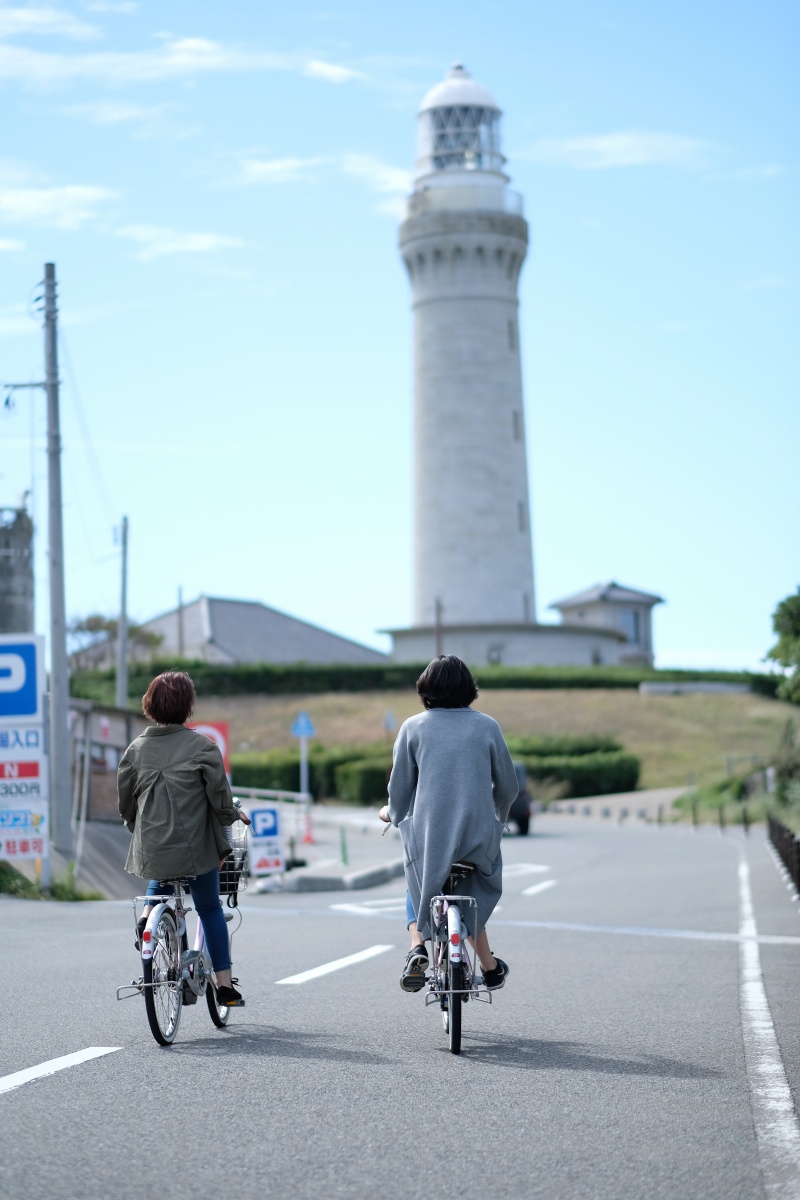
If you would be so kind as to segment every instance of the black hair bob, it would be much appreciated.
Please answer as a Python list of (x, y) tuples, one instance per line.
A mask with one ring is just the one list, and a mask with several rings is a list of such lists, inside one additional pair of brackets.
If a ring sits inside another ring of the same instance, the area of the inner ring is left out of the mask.
[(440, 655), (429, 664), (417, 680), (417, 691), (426, 709), (443, 708), (466, 708), (477, 698), (478, 690), (476, 682), (469, 669), (463, 661), (454, 655)]

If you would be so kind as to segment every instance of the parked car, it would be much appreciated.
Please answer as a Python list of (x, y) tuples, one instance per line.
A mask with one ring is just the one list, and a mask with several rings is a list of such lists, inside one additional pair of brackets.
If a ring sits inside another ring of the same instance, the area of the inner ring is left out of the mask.
[(509, 820), (513, 821), (516, 825), (520, 836), (526, 836), (529, 832), (531, 816), (531, 798), (527, 783), (527, 773), (523, 764), (515, 761), (514, 766), (517, 777), (519, 791), (509, 813)]

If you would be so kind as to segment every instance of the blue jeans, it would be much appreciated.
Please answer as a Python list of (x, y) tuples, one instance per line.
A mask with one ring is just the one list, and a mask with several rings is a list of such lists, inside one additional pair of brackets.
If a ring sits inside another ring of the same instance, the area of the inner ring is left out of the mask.
[(416, 916), (410, 894), (410, 891), (407, 890), (405, 903), (406, 909), (406, 921), (407, 927), (412, 923), (416, 922)]
[[(231, 966), (229, 942), (227, 927), (219, 894), (219, 872), (217, 867), (212, 870), (186, 880), (195, 905), (198, 916), (202, 923), (207, 947), (215, 971), (228, 970)], [(147, 896), (174, 895), (173, 884), (151, 880), (146, 891)]]

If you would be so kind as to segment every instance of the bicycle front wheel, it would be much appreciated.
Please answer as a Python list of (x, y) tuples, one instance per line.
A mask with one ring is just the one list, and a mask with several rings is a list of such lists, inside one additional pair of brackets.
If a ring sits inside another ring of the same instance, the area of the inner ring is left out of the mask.
[(447, 1028), (450, 1052), (455, 1055), (460, 1054), (461, 1046), (462, 1014), (463, 1007), (461, 994), (464, 986), (464, 968), (461, 962), (456, 963), (448, 962), (448, 993), (447, 997), (448, 1009), (448, 1015)]
[(143, 975), (145, 1003), (149, 1026), (156, 1041), (161, 1045), (172, 1044), (177, 1033), (180, 1020), (182, 1002), (180, 941), (174, 917), (170, 911), (166, 909), (154, 932), (152, 958), (143, 962)]

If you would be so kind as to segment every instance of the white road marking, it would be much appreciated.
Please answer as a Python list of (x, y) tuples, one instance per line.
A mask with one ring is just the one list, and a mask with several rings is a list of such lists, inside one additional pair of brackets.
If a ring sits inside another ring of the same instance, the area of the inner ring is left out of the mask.
[(331, 910), (362, 915), (374, 915), (378, 913), (405, 913), (405, 898), (383, 898), (381, 899), (358, 902), (338, 903), (329, 905)]
[(527, 896), (532, 896), (547, 890), (555, 885), (557, 881), (555, 880), (547, 880), (531, 886), (523, 890), (522, 895)]
[(348, 956), (322, 965), (275, 982), (281, 985), (290, 985), (301, 984), (349, 966), (369, 959), (392, 949), (392, 945), (374, 945), (367, 949)]
[[(736, 933), (665, 929), (656, 927), (625, 927), (598, 925), (585, 923), (522, 919), (505, 919), (496, 923), (505, 926), (585, 933), (620, 935), (739, 943), (742, 939), (740, 934)], [(800, 937), (779, 935), (758, 935), (756, 940), (759, 944), (800, 946)]]
[(800, 1195), (800, 1127), (785, 1072), (763, 982), (747, 862), (742, 855), (739, 867), (740, 949), (740, 1006), (746, 1068), (750, 1085), (752, 1109), (763, 1179), (767, 1197), (781, 1198)]
[(552, 869), (548, 866), (542, 864), (524, 863), (503, 864), (503, 875), (504, 879), (531, 874), (544, 873)]
[(90, 1047), (80, 1051), (47, 1061), (37, 1066), (19, 1071), (0, 1078), (0, 1094), (11, 1091), (31, 1081), (51, 1075), (65, 1069), (102, 1056), (119, 1051), (122, 1047)]

